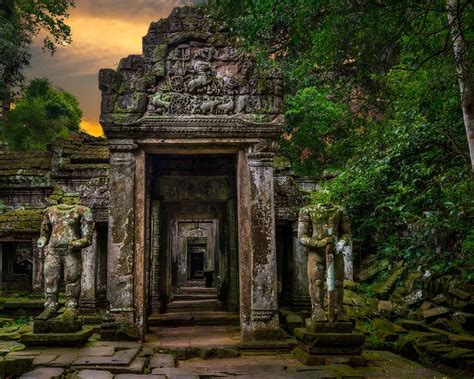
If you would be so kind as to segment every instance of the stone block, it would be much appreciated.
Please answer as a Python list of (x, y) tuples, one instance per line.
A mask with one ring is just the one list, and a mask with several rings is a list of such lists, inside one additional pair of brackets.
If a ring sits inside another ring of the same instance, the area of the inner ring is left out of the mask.
[(36, 356), (33, 361), (33, 365), (34, 367), (47, 365), (57, 358), (59, 356), (56, 354), (41, 354), (37, 356)]
[(319, 346), (321, 345), (314, 346), (310, 346), (302, 344), (299, 346), (308, 353), (316, 355), (360, 355), (362, 352), (362, 346), (335, 346), (329, 345)]
[(422, 321), (408, 320), (407, 320), (402, 319), (397, 321), (397, 324), (409, 331), (414, 331), (427, 332), (429, 331)]
[(170, 354), (162, 354), (156, 353), (158, 354), (154, 354), (150, 361), (150, 368), (155, 368), (176, 367), (175, 360), (174, 356)]
[(305, 365), (312, 366), (323, 365), (325, 364), (325, 360), (322, 356), (314, 355), (310, 354), (304, 350), (300, 347), (296, 347), (292, 352), (292, 355), (301, 362)]
[(34, 370), (24, 374), (19, 378), (21, 379), (59, 379), (62, 375), (64, 373), (64, 369), (62, 368), (58, 368), (45, 367), (41, 368), (38, 368)]
[(357, 332), (347, 333), (315, 333), (311, 332), (306, 329), (302, 328), (296, 328), (295, 331), (295, 337), (300, 341), (305, 344), (309, 346), (362, 346), (365, 341), (365, 336), (362, 334)]
[(334, 322), (322, 321), (313, 321), (309, 317), (306, 321), (306, 329), (311, 332), (316, 333), (350, 333), (354, 330), (355, 324), (351, 321), (338, 321)]
[(114, 355), (116, 349), (112, 346), (98, 346), (96, 347), (88, 347), (82, 348), (79, 352), (78, 356), (81, 357), (89, 357), (106, 356), (110, 356)]
[(95, 328), (91, 326), (86, 326), (79, 331), (75, 333), (42, 333), (36, 334), (32, 332), (23, 334), (21, 337), (21, 342), (27, 346), (73, 346), (77, 347), (82, 345), (87, 342), (94, 332)]
[(127, 349), (116, 351), (113, 355), (95, 356), (79, 356), (73, 363), (73, 367), (81, 367), (101, 365), (108, 366), (126, 366), (130, 365), (134, 358), (137, 356), (139, 349), (133, 348), (135, 349)]
[(455, 287), (449, 289), (449, 293), (454, 296), (460, 299), (465, 301), (470, 299), (471, 298), (471, 294), (459, 288)]
[(439, 318), (449, 315), (450, 311), (448, 308), (444, 307), (435, 307), (422, 312), (423, 317), (428, 321), (433, 321)]
[(49, 320), (34, 320), (33, 325), (33, 332), (37, 334), (48, 333), (75, 333), (81, 330), (83, 323), (81, 319), (69, 320), (65, 320), (56, 318)]
[(448, 298), (447, 297), (444, 293), (440, 293), (431, 299), (432, 304), (433, 303), (439, 306), (447, 303)]
[(73, 379), (92, 379), (90, 378), (97, 379), (111, 379), (113, 378), (113, 374), (111, 372), (102, 370), (96, 370), (86, 369), (75, 373), (72, 378)]

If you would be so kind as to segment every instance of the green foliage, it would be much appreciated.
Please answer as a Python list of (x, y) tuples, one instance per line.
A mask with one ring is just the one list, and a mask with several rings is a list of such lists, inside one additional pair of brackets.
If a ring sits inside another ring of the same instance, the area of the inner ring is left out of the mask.
[(29, 65), (31, 56), (29, 50), (34, 38), (40, 34), (44, 36), (43, 43), (44, 50), (54, 53), (56, 46), (66, 44), (71, 41), (71, 29), (64, 21), (68, 16), (68, 9), (74, 5), (74, 0), (2, 0), (0, 8), (0, 99), (3, 103), (3, 119), (7, 119), (6, 115), (10, 101), (15, 93), (15, 89), (24, 83), (23, 69)]
[(2, 124), (0, 122), (0, 130), (4, 139), (7, 143), (9, 148), (16, 150), (45, 150), (48, 143), (53, 139), (57, 137), (67, 137), (70, 131), (79, 131), (79, 126), (82, 115), (77, 99), (71, 94), (63, 90), (51, 87), (50, 83), (45, 79), (33, 79), (26, 89), (23, 97), (19, 99), (10, 115), (10, 120), (8, 124), (2, 128)]
[[(234, 2), (230, 0), (210, 0), (207, 6), (215, 16), (227, 22), (233, 31), (245, 38), (244, 47), (252, 51), (262, 67), (275, 66), (282, 71), (285, 79), (286, 133), (282, 143), (282, 151), (290, 160), (297, 173), (321, 177), (324, 171), (331, 171), (336, 177), (321, 183), (333, 200), (344, 205), (352, 220), (355, 253), (364, 255), (373, 253), (412, 262), (424, 261), (436, 272), (452, 271), (472, 259), (474, 248), (474, 187), (463, 123), (457, 76), (446, 9), (446, 1), (349, 2), (345, 1), (273, 0)], [(468, 61), (474, 62), (474, 2), (461, 0), (459, 10)]]

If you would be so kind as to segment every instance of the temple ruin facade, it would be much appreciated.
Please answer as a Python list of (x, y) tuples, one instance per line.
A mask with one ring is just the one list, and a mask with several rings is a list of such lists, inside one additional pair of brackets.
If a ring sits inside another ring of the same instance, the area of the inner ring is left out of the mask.
[(112, 317), (138, 326), (139, 339), (145, 337), (148, 325), (162, 315), (190, 312), (213, 312), (239, 315), (242, 341), (277, 339), (281, 337), (277, 310), (283, 306), (306, 307), (309, 303), (305, 256), (296, 236), (298, 212), (306, 192), (315, 188), (312, 179), (294, 177), (286, 160), (279, 155), (278, 141), (284, 130), (283, 81), (279, 72), (259, 70), (251, 56), (239, 50), (238, 42), (225, 27), (193, 7), (175, 8), (168, 18), (152, 23), (143, 41), (143, 53), (122, 58), (117, 70), (103, 69), (99, 75), (99, 87), (102, 92), (101, 117), (105, 138), (95, 138), (82, 134), (55, 141), (46, 152), (22, 153), (0, 150), (0, 221), (1, 291), (35, 291), (43, 288), (42, 265), (36, 246), (43, 209), (56, 186), (80, 194), (82, 203), (92, 209), (95, 226), (92, 245), (83, 251), (83, 274), (80, 307), (84, 310), (103, 308)]

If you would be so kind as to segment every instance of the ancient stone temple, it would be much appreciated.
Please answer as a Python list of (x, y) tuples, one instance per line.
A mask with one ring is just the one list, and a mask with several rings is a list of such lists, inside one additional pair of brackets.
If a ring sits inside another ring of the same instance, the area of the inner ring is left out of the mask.
[(305, 191), (313, 189), (313, 181), (294, 177), (286, 160), (278, 155), (278, 142), (284, 126), (282, 77), (278, 72), (259, 72), (251, 56), (239, 52), (237, 41), (226, 29), (193, 7), (175, 8), (168, 18), (152, 23), (143, 41), (143, 53), (121, 59), (117, 70), (103, 69), (99, 75), (99, 87), (102, 92), (101, 121), (106, 139), (76, 134), (65, 140), (56, 140), (45, 153), (13, 153), (0, 148), (0, 199), (3, 203), (0, 215), (0, 251), (2, 255), (2, 287), (4, 291), (43, 290), (42, 264), (36, 246), (43, 209), (47, 207), (47, 199), (58, 186), (66, 192), (79, 192), (81, 203), (91, 209), (95, 225), (91, 246), (83, 250), (83, 274), (80, 305), (82, 310), (107, 309), (110, 318), (137, 326), (139, 338), (144, 339), (148, 325), (165, 315), (206, 312), (239, 317), (243, 341), (281, 338), (278, 314), (279, 306), (291, 306), (300, 309), (309, 305), (305, 252), (297, 240), (297, 219)]
[(169, 18), (152, 23), (143, 41), (143, 53), (122, 59), (117, 70), (101, 69), (102, 111), (100, 120), (108, 140), (110, 152), (110, 181), (107, 296), (111, 313), (138, 324), (141, 332), (145, 334), (147, 314), (178, 309), (180, 294), (207, 278), (207, 288), (216, 289), (217, 302), (208, 301), (208, 308), (239, 312), (243, 340), (279, 337), (277, 258), (273, 162), (275, 154), (275, 142), (283, 131), (283, 92), (281, 76), (277, 72), (259, 73), (251, 58), (239, 52), (235, 41), (223, 27), (193, 8), (175, 8)]

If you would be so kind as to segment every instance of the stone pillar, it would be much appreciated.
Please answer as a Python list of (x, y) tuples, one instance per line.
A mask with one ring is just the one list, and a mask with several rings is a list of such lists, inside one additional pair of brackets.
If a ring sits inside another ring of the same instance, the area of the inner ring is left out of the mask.
[(292, 306), (296, 309), (309, 308), (311, 307), (311, 301), (309, 295), (309, 285), (307, 273), (307, 255), (306, 250), (298, 241), (297, 233), (298, 223), (296, 222), (292, 224), (292, 253), (291, 255), (292, 259), (291, 263), (293, 267), (293, 276), (291, 302)]
[(3, 289), (3, 243), (0, 243), (0, 293), (2, 293)]
[(110, 313), (118, 319), (123, 319), (130, 322), (134, 322), (133, 315), (133, 269), (134, 257), (135, 185), (135, 159), (134, 152), (137, 146), (130, 140), (114, 140), (109, 143), (110, 153), (110, 179), (109, 184), (110, 188), (109, 207), (108, 241), (107, 274), (107, 298)]
[(238, 252), (236, 236), (236, 224), (235, 199), (229, 199), (226, 204), (227, 222), (227, 234), (229, 246), (229, 270), (228, 268), (229, 276), (229, 290), (228, 309), (231, 311), (238, 311), (239, 293), (238, 262)]
[(37, 291), (43, 293), (44, 293), (44, 259), (40, 256), (41, 252), (37, 245), (37, 238), (32, 238), (32, 255), (33, 259), (32, 270), (32, 287), (33, 291)]
[(157, 200), (151, 200), (151, 234), (150, 238), (151, 242), (151, 286), (150, 290), (151, 296), (151, 304), (152, 312), (159, 313), (161, 305), (160, 304), (160, 254), (159, 246), (160, 236), (160, 202)]
[(279, 327), (278, 312), (276, 252), (273, 175), (273, 153), (261, 152), (250, 152), (245, 156), (245, 152), (240, 152), (238, 165), (239, 211), (239, 225), (241, 289), (241, 333), (244, 341), (256, 340), (273, 339), (281, 337), (281, 331)]
[(97, 258), (98, 260), (97, 251), (97, 230), (94, 228), (91, 245), (82, 250), (82, 266), (81, 289), (80, 306), (81, 310), (86, 311), (94, 310), (97, 305), (96, 288), (97, 290)]
[(147, 329), (146, 323), (147, 319), (146, 315), (147, 305), (146, 270), (146, 205), (146, 154), (145, 149), (141, 148), (137, 151), (135, 165), (135, 204), (134, 213), (135, 217), (134, 232), (134, 264), (133, 271), (134, 291), (133, 295), (134, 301), (134, 320), (135, 324), (138, 328), (138, 333), (140, 341), (144, 341)]

